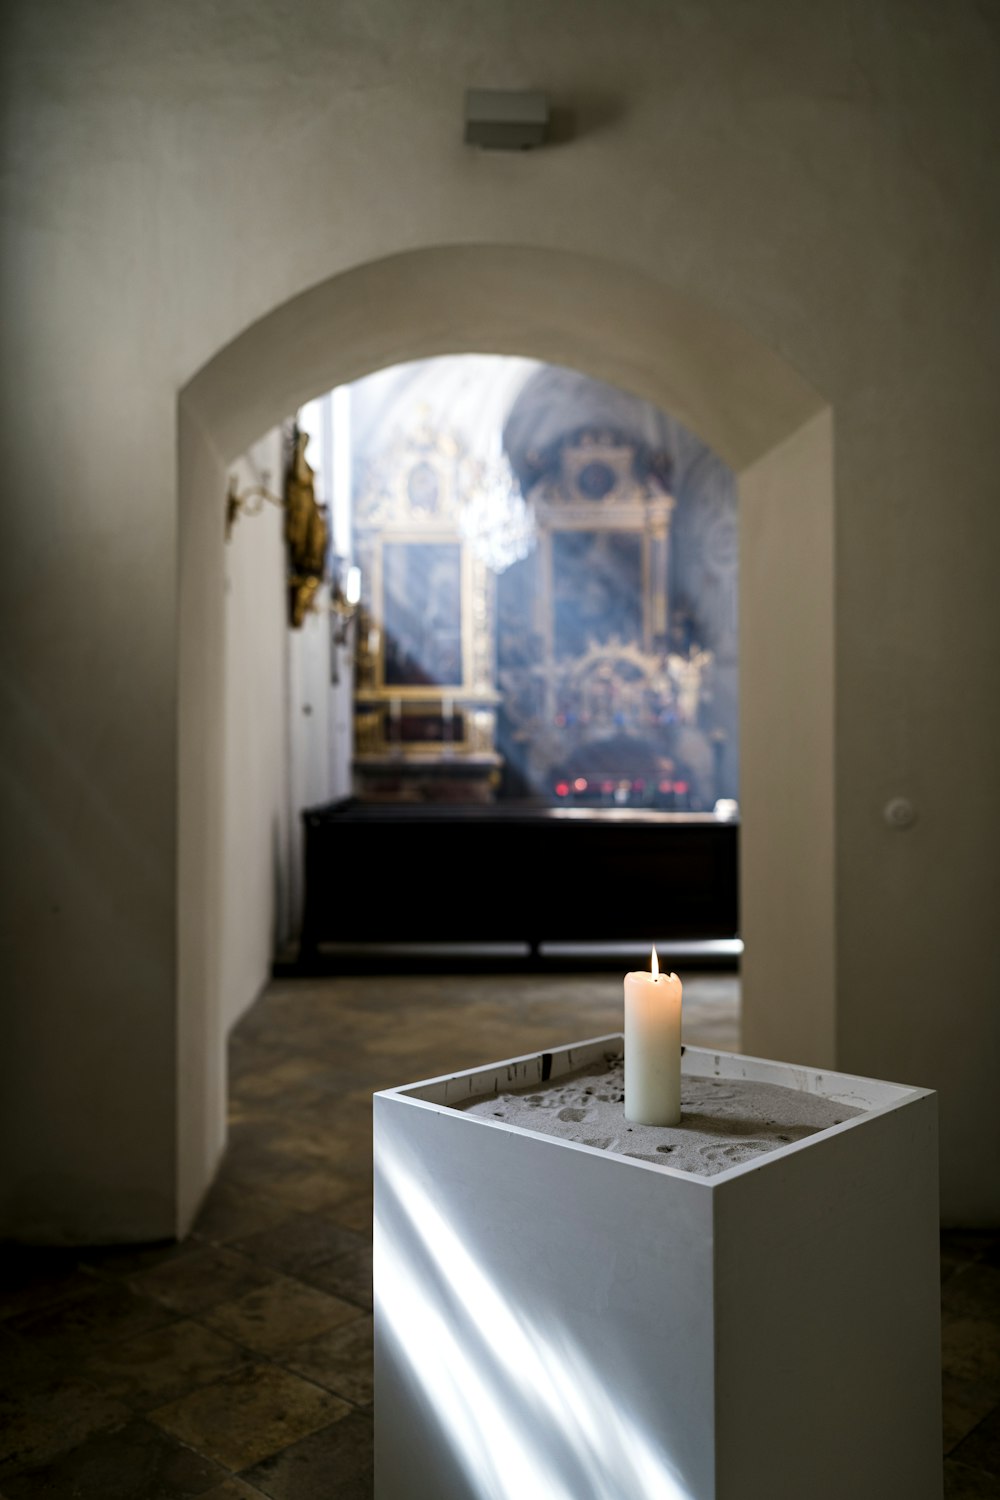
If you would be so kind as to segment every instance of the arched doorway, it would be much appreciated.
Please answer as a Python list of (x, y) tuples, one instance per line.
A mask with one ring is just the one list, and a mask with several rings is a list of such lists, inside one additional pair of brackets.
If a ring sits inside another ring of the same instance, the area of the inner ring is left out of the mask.
[(441, 353), (479, 352), (520, 354), (579, 369), (668, 409), (713, 447), (741, 478), (742, 847), (741, 852), (744, 1045), (748, 1051), (830, 1066), (834, 1059), (833, 806), (833, 511), (831, 417), (822, 399), (790, 366), (735, 325), (627, 266), (571, 253), (519, 247), (449, 246), (410, 252), (369, 263), (320, 283), (262, 318), (212, 358), (181, 392), (179, 404), (180, 709), (178, 1095), (180, 1229), (189, 1223), (224, 1145), (225, 1038), (215, 1003), (216, 925), (222, 878), (218, 816), (224, 794), (220, 714), (223, 548), (221, 517), (227, 465), (261, 433), (319, 392), (390, 364)]

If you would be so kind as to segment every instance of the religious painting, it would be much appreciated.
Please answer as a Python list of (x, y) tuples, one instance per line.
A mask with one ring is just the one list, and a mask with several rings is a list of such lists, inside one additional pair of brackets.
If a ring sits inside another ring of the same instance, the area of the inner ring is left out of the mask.
[(552, 534), (553, 614), (553, 642), (555, 658), (580, 658), (595, 644), (639, 642), (643, 636), (643, 537), (637, 531), (616, 531), (560, 530)]
[(386, 541), (382, 548), (382, 615), (384, 635), (383, 683), (386, 688), (461, 687), (463, 680), (462, 606), (462, 545), (456, 541)]

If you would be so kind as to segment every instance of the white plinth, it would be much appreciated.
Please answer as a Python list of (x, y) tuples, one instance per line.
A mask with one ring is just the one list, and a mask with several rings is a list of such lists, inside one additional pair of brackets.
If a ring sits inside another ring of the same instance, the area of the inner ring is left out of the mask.
[(864, 1110), (838, 1125), (706, 1178), (455, 1110), (448, 1102), (554, 1078), (622, 1048), (622, 1036), (610, 1036), (378, 1093), (374, 1097), (375, 1500), (941, 1500), (942, 1484), (936, 1095), (927, 1090), (688, 1047), (682, 1065), (691, 1074), (756, 1080), (823, 1095)]

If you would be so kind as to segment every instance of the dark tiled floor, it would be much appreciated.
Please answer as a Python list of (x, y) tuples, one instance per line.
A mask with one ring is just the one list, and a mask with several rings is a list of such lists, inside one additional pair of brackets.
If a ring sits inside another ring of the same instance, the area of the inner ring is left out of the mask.
[[(496, 976), (449, 974), (276, 980), (236, 1029), (231, 1042), (231, 1136), (223, 1169), (188, 1238), (181, 1244), (60, 1251), (6, 1247), (0, 1289), (0, 1495), (7, 1500), (248, 1500), (371, 1500), (372, 1481), (371, 1262), (371, 1093), (375, 1090), (621, 1029), (621, 983), (614, 975)], [(1000, 1235), (952, 1232), (942, 1242), (945, 1486), (947, 1500), (1000, 1498)], [(685, 1038), (694, 1045), (737, 1049), (737, 981), (731, 976), (700, 975), (685, 981)]]

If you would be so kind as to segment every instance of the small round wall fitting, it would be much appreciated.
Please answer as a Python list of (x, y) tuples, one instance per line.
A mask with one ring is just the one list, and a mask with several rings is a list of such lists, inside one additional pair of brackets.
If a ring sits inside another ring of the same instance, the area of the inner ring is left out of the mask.
[(915, 807), (911, 801), (902, 797), (897, 797), (889, 800), (885, 805), (883, 811), (884, 820), (889, 827), (900, 830), (910, 827), (916, 820), (917, 815)]

